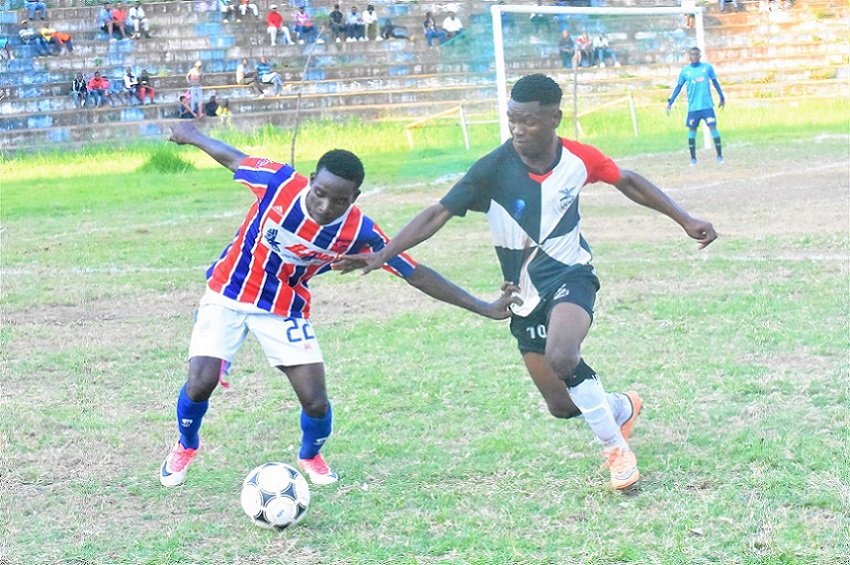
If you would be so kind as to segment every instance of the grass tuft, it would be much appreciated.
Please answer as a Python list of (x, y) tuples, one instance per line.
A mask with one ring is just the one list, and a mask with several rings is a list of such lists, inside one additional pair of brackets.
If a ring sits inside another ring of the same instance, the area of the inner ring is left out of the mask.
[(138, 170), (141, 172), (154, 172), (168, 174), (181, 174), (195, 169), (194, 165), (180, 155), (176, 147), (169, 145), (161, 145), (156, 148), (149, 158)]

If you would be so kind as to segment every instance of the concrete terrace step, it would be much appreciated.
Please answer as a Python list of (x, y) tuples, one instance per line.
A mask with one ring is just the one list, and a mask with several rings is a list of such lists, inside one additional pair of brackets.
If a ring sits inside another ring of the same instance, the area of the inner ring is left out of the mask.
[[(302, 109), (334, 108), (338, 107), (379, 105), (391, 112), (398, 104), (411, 104), (418, 103), (424, 105), (434, 102), (459, 99), (472, 100), (495, 97), (495, 86), (491, 84), (475, 85), (442, 86), (434, 88), (403, 88), (336, 93), (333, 97), (320, 93), (303, 93), (299, 100)], [(39, 113), (24, 113), (4, 114), (0, 119), (0, 131), (30, 128), (43, 128), (90, 123), (123, 121), (128, 122), (169, 117), (176, 114), (176, 105), (172, 103), (160, 103), (148, 105), (105, 107), (77, 110), (65, 99), (43, 99), (43, 101), (58, 101), (62, 107), (45, 109)], [(286, 94), (282, 96), (253, 99), (244, 91), (244, 87), (237, 87), (240, 96), (233, 98), (233, 110), (264, 112), (271, 111), (294, 110), (299, 102), (297, 94)]]
[[(83, 144), (108, 142), (118, 145), (127, 144), (139, 139), (164, 140), (168, 127), (181, 121), (176, 119), (162, 119), (140, 122), (103, 122), (94, 127), (89, 125), (20, 130), (0, 133), (0, 143), (9, 152), (29, 151), (40, 148), (49, 148), (53, 149), (77, 147)], [(342, 121), (351, 119), (376, 120), (406, 116), (411, 120), (436, 113), (462, 104), (470, 114), (489, 112), (495, 105), (495, 98), (472, 101), (453, 99), (432, 102), (426, 105), (419, 103), (398, 103), (390, 113), (385, 105), (352, 105), (330, 109), (324, 108), (302, 109), (298, 112), (291, 110), (246, 113), (234, 112), (232, 123), (238, 129), (254, 129), (270, 125), (290, 128), (297, 120), (321, 119)], [(216, 126), (221, 124), (218, 118), (201, 120), (206, 125)]]

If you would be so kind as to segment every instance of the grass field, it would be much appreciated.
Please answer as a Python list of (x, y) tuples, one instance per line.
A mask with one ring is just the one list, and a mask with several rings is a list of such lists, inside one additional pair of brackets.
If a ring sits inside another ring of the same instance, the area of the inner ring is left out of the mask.
[[(645, 146), (621, 137), (604, 122), (583, 124), (593, 144), (658, 183), (695, 215), (714, 221), (721, 239), (702, 252), (669, 220), (632, 204), (610, 186), (588, 186), (582, 196), (583, 225), (603, 285), (584, 354), (611, 390), (637, 389), (647, 402), (632, 439), (643, 475), (639, 487), (626, 493), (611, 492), (590, 432), (582, 422), (553, 420), (526, 374), (506, 326), (436, 303), (386, 274), (318, 277), (314, 283), (314, 324), (325, 355), (336, 429), (324, 452), (342, 479), (330, 487), (314, 487), (310, 512), (302, 525), (280, 534), (254, 528), (239, 507), (239, 487), (246, 472), (264, 461), (297, 459), (299, 405), (285, 378), (269, 367), (251, 339), (237, 357), (230, 391), (216, 390), (202, 431), (203, 447), (185, 486), (169, 491), (159, 486), (157, 468), (175, 439), (174, 402), (185, 377), (185, 358), (194, 309), (204, 287), (204, 270), (229, 241), (252, 197), (192, 148), (166, 154), (192, 163), (185, 173), (163, 174), (144, 167), (154, 150), (139, 146), (118, 154), (97, 150), (70, 156), (40, 156), (2, 162), (2, 379), (0, 429), (0, 563), (294, 563), (353, 564), (474, 563), (844, 564), (850, 561), (850, 326), (850, 236), (847, 109), (836, 103), (810, 126), (794, 115), (729, 108), (725, 167), (701, 149), (699, 167), (688, 168), (681, 119), (648, 128)], [(355, 147), (366, 161), (368, 178), (359, 205), (392, 235), (417, 211), (438, 199), (473, 160), (495, 145), (494, 130), (475, 130), (473, 151), (460, 150), (459, 134), (423, 133), (412, 153), (392, 126), (361, 126), (348, 138), (335, 126), (304, 129), (298, 167), (307, 172), (327, 146)], [(484, 219), (479, 215), (452, 221), (435, 239), (414, 250), (414, 256), (478, 295), (494, 297), (501, 280)], [(286, 139), (268, 131), (251, 139), (229, 134), (240, 147), (288, 158)]]

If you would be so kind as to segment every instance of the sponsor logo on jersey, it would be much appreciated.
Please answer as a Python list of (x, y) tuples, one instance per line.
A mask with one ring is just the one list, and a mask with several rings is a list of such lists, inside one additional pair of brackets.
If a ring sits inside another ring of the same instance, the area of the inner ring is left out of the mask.
[(560, 210), (563, 211), (567, 210), (574, 200), (578, 191), (578, 187), (567, 187), (559, 190), (559, 202)]
[(284, 261), (301, 266), (319, 263), (325, 263), (338, 258), (339, 254), (334, 252), (330, 252), (318, 247), (286, 230), (272, 220), (267, 220), (264, 227), (264, 236), (262, 240), (269, 248), (282, 257)]
[(567, 285), (562, 285), (555, 294), (553, 298), (553, 300), (558, 300), (564, 298), (568, 296), (570, 291), (569, 290), (566, 286)]

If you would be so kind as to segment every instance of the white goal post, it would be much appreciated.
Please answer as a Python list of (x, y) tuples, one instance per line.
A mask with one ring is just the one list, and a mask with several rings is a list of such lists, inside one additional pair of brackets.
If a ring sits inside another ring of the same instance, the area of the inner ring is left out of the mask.
[(506, 114), (507, 114), (508, 95), (502, 23), (502, 13), (566, 15), (593, 15), (610, 16), (617, 15), (640, 16), (679, 15), (693, 15), (697, 47), (705, 52), (703, 12), (702, 7), (696, 7), (694, 2), (682, 1), (683, 7), (629, 8), (607, 8), (543, 6), (531, 5), (504, 5), (496, 4), (491, 6), (497, 89), (498, 106), (500, 129), (500, 137), (502, 141), (507, 140), (510, 136)]

